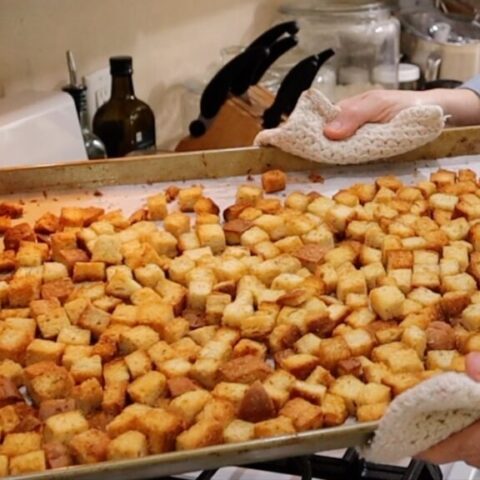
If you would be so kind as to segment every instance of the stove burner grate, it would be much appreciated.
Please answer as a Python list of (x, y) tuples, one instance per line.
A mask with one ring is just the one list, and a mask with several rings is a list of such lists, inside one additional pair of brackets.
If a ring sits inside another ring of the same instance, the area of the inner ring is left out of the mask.
[[(342, 458), (336, 458), (319, 455), (308, 456), (285, 459), (269, 462), (263, 462), (240, 467), (247, 469), (298, 476), (302, 480), (443, 480), (442, 472), (438, 466), (415, 460), (411, 461), (407, 467), (372, 464), (361, 460), (354, 449), (349, 449)], [(215, 476), (218, 470), (209, 470), (201, 473), (196, 480), (215, 480)], [(157, 480), (179, 480), (179, 477), (164, 477)]]

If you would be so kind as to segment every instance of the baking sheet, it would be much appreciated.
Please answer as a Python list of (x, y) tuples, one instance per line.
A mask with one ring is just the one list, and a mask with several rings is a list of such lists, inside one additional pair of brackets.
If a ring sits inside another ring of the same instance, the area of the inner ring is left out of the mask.
[[(63, 206), (98, 206), (108, 210), (121, 209), (127, 216), (146, 204), (146, 197), (160, 192), (170, 185), (175, 185), (182, 188), (194, 185), (203, 185), (204, 194), (214, 200), (222, 210), (235, 201), (235, 194), (237, 187), (243, 184), (260, 184), (260, 175), (243, 174), (244, 175), (221, 178), (207, 178), (192, 180), (169, 181), (129, 185), (105, 185), (92, 188), (70, 188), (66, 190), (60, 187), (31, 192), (21, 192), (0, 196), (1, 200), (19, 201), (24, 205), (25, 215), (20, 221), (32, 222), (42, 214), (48, 211), (58, 215)], [(440, 168), (458, 169), (469, 168), (480, 174), (480, 154), (434, 160), (421, 160), (413, 162), (393, 164), (389, 162), (365, 165), (343, 167), (321, 166), (305, 171), (288, 172), (288, 182), (286, 190), (273, 195), (283, 199), (292, 191), (317, 191), (325, 195), (332, 195), (337, 191), (358, 182), (370, 182), (380, 175), (395, 174), (406, 184), (418, 182), (429, 178), (430, 173)], [(173, 209), (176, 203), (172, 203), (169, 208)]]
[[(370, 438), (377, 424), (373, 422), (366, 424), (352, 423), (339, 427), (308, 432), (291, 436), (257, 440), (243, 444), (221, 445), (198, 450), (150, 456), (141, 459), (116, 462), (106, 462), (89, 466), (81, 466), (48, 471), (27, 476), (32, 479), (74, 479), (94, 480), (105, 474), (112, 480), (132, 480), (140, 477), (149, 478), (178, 474), (195, 470), (210, 469), (228, 465), (238, 465), (302, 455), (363, 444)], [(211, 197), (222, 209), (234, 201), (236, 186), (247, 183), (259, 183), (258, 176), (247, 174), (247, 167), (245, 173), (239, 176), (216, 179), (205, 179), (162, 182), (132, 185), (96, 185), (92, 188), (74, 188), (75, 176), (71, 177), (68, 189), (46, 189), (28, 193), (17, 192), (13, 194), (0, 196), (2, 200), (22, 201), (25, 208), (25, 217), (20, 220), (32, 222), (47, 210), (58, 214), (62, 206), (101, 206), (107, 210), (120, 209), (127, 215), (144, 205), (146, 197), (163, 190), (167, 186), (174, 184), (180, 187), (201, 184), (205, 189), (205, 195)], [(470, 168), (480, 174), (479, 155), (473, 155), (429, 161), (419, 160), (408, 163), (387, 162), (371, 165), (348, 167), (316, 167), (315, 177), (318, 182), (312, 182), (311, 170), (290, 172), (287, 191), (276, 194), (282, 197), (295, 190), (306, 192), (314, 190), (329, 195), (356, 182), (369, 182), (379, 175), (395, 174), (407, 184), (429, 178), (430, 173), (441, 167), (455, 169)], [(32, 179), (41, 170), (44, 180), (48, 184), (48, 168), (37, 170), (31, 169), (24, 170)], [(10, 182), (15, 182), (15, 171), (11, 171), (8, 178)], [(5, 188), (5, 180), (0, 171), (0, 188)], [(252, 160), (250, 156), (250, 161), (242, 160), (246, 168)], [(15, 189), (15, 184), (11, 185), (7, 189)], [(75, 172), (75, 168), (69, 168), (69, 172)], [(42, 182), (36, 181), (37, 186)]]

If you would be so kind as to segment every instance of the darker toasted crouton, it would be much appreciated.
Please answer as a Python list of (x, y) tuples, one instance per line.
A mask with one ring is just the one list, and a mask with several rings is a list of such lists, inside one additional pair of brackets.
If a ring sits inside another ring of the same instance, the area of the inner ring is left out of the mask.
[(261, 359), (256, 356), (250, 355), (236, 358), (225, 363), (219, 368), (224, 381), (235, 383), (243, 383), (250, 384), (258, 380), (262, 381), (273, 372), (272, 368)]
[(246, 421), (255, 422), (263, 421), (272, 418), (276, 415), (276, 411), (274, 403), (263, 386), (259, 381), (255, 381), (246, 392), (240, 404), (239, 414), (239, 418)]

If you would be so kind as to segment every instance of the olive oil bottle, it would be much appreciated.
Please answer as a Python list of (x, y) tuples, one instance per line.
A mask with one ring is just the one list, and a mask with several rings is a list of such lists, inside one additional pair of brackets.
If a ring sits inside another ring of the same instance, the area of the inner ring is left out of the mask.
[(94, 117), (93, 124), (93, 131), (103, 142), (106, 148), (108, 157), (121, 157), (135, 151), (154, 150), (156, 141), (154, 113), (148, 105), (135, 96), (132, 76), (133, 72), (131, 56), (117, 56), (110, 58), (110, 70), (112, 78), (111, 96), (109, 100), (99, 108)]

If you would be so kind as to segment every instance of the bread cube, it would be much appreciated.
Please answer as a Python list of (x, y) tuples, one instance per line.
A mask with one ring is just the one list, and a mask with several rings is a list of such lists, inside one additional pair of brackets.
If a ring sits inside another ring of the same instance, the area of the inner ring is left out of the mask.
[(385, 362), (387, 366), (394, 373), (410, 373), (421, 372), (425, 369), (421, 360), (420, 360), (416, 351), (412, 349), (401, 349), (386, 357)]
[(68, 444), (74, 436), (88, 430), (89, 426), (88, 422), (80, 411), (76, 410), (51, 416), (45, 421), (44, 437), (45, 441), (49, 442), (53, 441)]
[(156, 403), (157, 399), (164, 393), (166, 386), (166, 378), (161, 372), (151, 371), (134, 380), (128, 387), (127, 391), (132, 400), (136, 402), (152, 406)]
[(51, 309), (48, 313), (37, 316), (37, 323), (41, 333), (44, 338), (53, 338), (57, 337), (61, 330), (66, 327), (70, 327), (70, 322), (68, 317), (64, 308), (60, 307), (56, 307), (58, 308)]
[(19, 363), (23, 362), (26, 350), (32, 339), (29, 331), (19, 329), (10, 327), (5, 327), (0, 333), (0, 360), (8, 359)]
[(11, 381), (18, 387), (23, 384), (23, 369), (22, 365), (18, 363), (8, 359), (3, 359), (5, 360), (0, 361), (0, 377), (3, 377)]
[(148, 197), (147, 200), (148, 216), (150, 220), (162, 220), (168, 215), (167, 200), (165, 193), (161, 193)]
[(151, 328), (146, 326), (137, 326), (120, 334), (119, 345), (120, 353), (127, 354), (139, 349), (143, 349), (146, 350), (159, 341), (159, 334)]
[(156, 231), (146, 236), (145, 241), (153, 247), (157, 254), (161, 256), (165, 256), (171, 258), (175, 257), (177, 253), (177, 239), (173, 235), (166, 231)]
[(451, 195), (440, 193), (433, 193), (429, 198), (429, 203), (432, 208), (444, 210), (449, 211), (454, 211), (455, 207), (459, 200), (459, 198), (455, 195)]
[(449, 371), (453, 370), (453, 360), (460, 355), (454, 350), (432, 350), (427, 353), (426, 363), (426, 367), (430, 370), (438, 370)]
[(107, 460), (120, 460), (141, 458), (148, 455), (148, 447), (147, 440), (144, 434), (140, 432), (131, 430), (126, 432), (111, 440), (107, 448)]
[(223, 432), (223, 435), (225, 443), (233, 443), (246, 442), (253, 439), (255, 434), (255, 425), (250, 422), (246, 422), (242, 420), (237, 419), (230, 422)]
[(11, 475), (18, 475), (36, 472), (37, 473), (46, 470), (46, 461), (45, 454), (43, 450), (37, 450), (31, 452), (15, 456), (10, 458), (9, 465), (9, 470)]
[(182, 234), (189, 232), (190, 228), (190, 218), (183, 213), (179, 212), (175, 212), (168, 215), (164, 218), (164, 226), (165, 230), (173, 235), (177, 238)]
[[(384, 385), (376, 383), (367, 383), (359, 395), (356, 400), (356, 402), (359, 407), (363, 405), (374, 405), (380, 403), (384, 403), (388, 405), (391, 400), (391, 395), (390, 388)], [(358, 416), (358, 409), (357, 414)]]
[(72, 325), (62, 328), (59, 333), (57, 338), (57, 342), (62, 343), (66, 345), (89, 345), (91, 338), (91, 334), (90, 330), (83, 329)]
[(218, 206), (214, 203), (212, 199), (205, 197), (201, 197), (194, 203), (194, 210), (197, 215), (197, 223), (198, 221), (198, 217), (206, 215), (218, 215), (220, 210)]
[(291, 419), (288, 417), (280, 415), (276, 418), (260, 422), (255, 424), (255, 438), (265, 438), (279, 436), (288, 435), (296, 433), (295, 427)]
[(398, 287), (390, 286), (374, 288), (370, 293), (370, 301), (373, 309), (383, 320), (387, 320), (399, 317), (401, 313), (401, 308), (405, 299), (404, 295)]
[(151, 369), (151, 362), (150, 358), (145, 351), (141, 350), (137, 350), (124, 357), (125, 362), (129, 370), (131, 377), (134, 379), (149, 372)]
[(36, 267), (41, 266), (43, 262), (47, 259), (48, 253), (48, 246), (45, 244), (39, 244), (32, 242), (22, 241), (16, 254), (16, 263), (17, 267)]
[(269, 241), (270, 237), (268, 233), (264, 230), (256, 226), (253, 226), (241, 234), (240, 241), (242, 246), (249, 247), (251, 248), (257, 244), (265, 241)]
[(445, 276), (441, 278), (442, 291), (446, 292), (453, 291), (463, 291), (473, 293), (477, 290), (477, 284), (474, 278), (470, 275), (466, 273), (459, 273), (461, 274)]
[(5, 250), (16, 250), (19, 248), (21, 241), (35, 241), (35, 235), (32, 229), (29, 224), (25, 223), (21, 223), (6, 229), (4, 235), (4, 244)]
[(110, 322), (111, 315), (106, 312), (102, 310), (91, 305), (87, 305), (85, 309), (82, 312), (78, 320), (78, 325), (82, 328), (90, 331), (93, 335), (98, 336), (102, 334), (107, 328)]
[(89, 429), (74, 436), (71, 440), (69, 444), (72, 455), (79, 464), (91, 464), (103, 461), (107, 459), (107, 452), (110, 441), (110, 439), (106, 433), (96, 429)]
[(335, 395), (337, 395), (343, 398), (346, 404), (348, 410), (351, 414), (355, 413), (357, 402), (358, 404), (358, 399), (361, 395), (365, 387), (364, 383), (352, 375), (344, 375), (344, 376), (337, 378), (331, 386), (329, 392)]
[(33, 277), (29, 277), (19, 278), (15, 277), (9, 282), (7, 294), (9, 304), (11, 308), (23, 307), (27, 307), (31, 301), (36, 300), (40, 297), (40, 283), (38, 279)]
[[(9, 460), (7, 456), (5, 455), (0, 455), (0, 476), (3, 477), (7, 477), (9, 474)], [(0, 220), (0, 226), (1, 224), (1, 218)], [(3, 217), (6, 218), (8, 217)]]
[(0, 453), (9, 457), (12, 457), (18, 455), (22, 455), (34, 451), (41, 450), (42, 438), (40, 434), (36, 432), (27, 432), (25, 433), (9, 433), (6, 435), (0, 448)]
[(334, 337), (332, 338), (323, 339), (319, 347), (317, 354), (320, 365), (330, 371), (333, 371), (339, 361), (350, 358), (352, 354), (348, 345), (344, 338), (340, 337)]
[(280, 411), (279, 414), (291, 419), (296, 431), (300, 432), (303, 431), (316, 429), (321, 427), (323, 423), (323, 413), (321, 408), (301, 398), (296, 398), (287, 402)]
[(192, 186), (192, 187), (181, 189), (178, 194), (177, 199), (179, 207), (182, 212), (193, 212), (194, 210), (195, 203), (202, 197), (203, 193), (203, 188), (199, 186)]
[(80, 384), (75, 386), (72, 390), (71, 395), (75, 402), (76, 408), (82, 411), (86, 415), (90, 414), (102, 406), (103, 396), (103, 390), (98, 378), (88, 378)]
[(101, 407), (106, 413), (114, 415), (118, 415), (122, 411), (126, 403), (127, 383), (125, 380), (124, 382), (108, 383), (105, 388), (101, 402)]
[(478, 332), (480, 329), (480, 304), (472, 304), (465, 308), (462, 313), (460, 323), (469, 331), (474, 332)]
[(170, 403), (170, 410), (180, 415), (185, 421), (189, 425), (193, 424), (195, 418), (202, 410), (205, 406), (207, 402), (211, 399), (211, 395), (208, 391), (200, 389), (196, 389), (184, 393), (173, 399)]
[(70, 371), (74, 379), (78, 384), (90, 378), (98, 378), (98, 379), (102, 377), (102, 361), (100, 355), (94, 355), (90, 357), (81, 358), (75, 361), (71, 366)]
[(176, 440), (176, 450), (187, 450), (196, 448), (200, 448), (223, 443), (223, 428), (221, 423), (213, 420), (201, 420), (179, 435)]
[(280, 170), (269, 170), (262, 174), (261, 181), (262, 179), (262, 187), (266, 193), (272, 193), (284, 190), (286, 186), (286, 182), (287, 178), (285, 173)]
[(365, 295), (367, 292), (367, 285), (364, 273), (362, 271), (358, 271), (354, 270), (348, 274), (340, 276), (338, 280), (337, 287), (337, 298), (344, 303), (348, 294), (355, 293)]
[(78, 262), (74, 265), (73, 274), (73, 279), (75, 282), (94, 281), (103, 281), (105, 278), (105, 263), (101, 262)]
[(371, 422), (380, 420), (384, 415), (388, 408), (389, 404), (387, 401), (382, 403), (377, 403), (373, 404), (361, 405), (357, 408), (356, 417), (359, 422)]
[(26, 356), (25, 360), (26, 366), (40, 361), (52, 361), (57, 364), (60, 363), (61, 358), (65, 349), (65, 345), (58, 343), (46, 340), (38, 339), (34, 339), (29, 345), (26, 350)]

